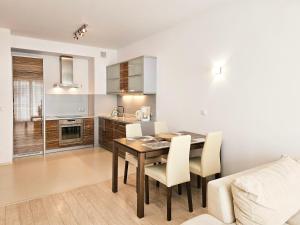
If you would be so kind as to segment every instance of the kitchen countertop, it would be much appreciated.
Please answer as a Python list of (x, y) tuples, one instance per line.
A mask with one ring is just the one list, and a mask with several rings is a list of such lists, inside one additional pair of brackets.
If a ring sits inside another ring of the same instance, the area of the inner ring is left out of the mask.
[(100, 114), (99, 117), (102, 118), (109, 119), (115, 121), (126, 123), (139, 123), (142, 121), (137, 120), (134, 115), (126, 115), (123, 117), (113, 117), (109, 114)]

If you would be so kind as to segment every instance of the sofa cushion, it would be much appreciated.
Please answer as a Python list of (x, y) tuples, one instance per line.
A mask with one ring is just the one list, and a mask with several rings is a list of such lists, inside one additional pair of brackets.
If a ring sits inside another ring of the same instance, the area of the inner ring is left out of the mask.
[(294, 160), (288, 157), (283, 157), (281, 159), (262, 169), (246, 175), (236, 178), (232, 185), (233, 200), (234, 206), (234, 211), (236, 219), (236, 223), (239, 225), (282, 225), (300, 209), (300, 181), (299, 183), (300, 175), (300, 165)]
[(298, 211), (293, 217), (288, 220), (287, 224), (292, 225), (300, 225), (300, 211)]
[(198, 216), (191, 219), (181, 224), (182, 225), (237, 225), (234, 223), (230, 224), (226, 224), (220, 221), (214, 217), (210, 215), (206, 214), (204, 214), (199, 216)]

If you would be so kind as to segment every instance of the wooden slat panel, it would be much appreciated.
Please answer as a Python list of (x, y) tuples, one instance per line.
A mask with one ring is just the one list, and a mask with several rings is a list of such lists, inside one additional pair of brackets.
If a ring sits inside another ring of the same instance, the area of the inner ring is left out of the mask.
[(10, 205), (6, 207), (5, 217), (6, 223), (5, 221), (6, 225), (21, 225), (21, 224), (18, 212), (17, 205)]
[(73, 216), (72, 212), (67, 204), (63, 198), (61, 194), (58, 194), (51, 196), (51, 198), (54, 203), (54, 204), (58, 210), (59, 213), (64, 224), (67, 225), (78, 225), (78, 224)]
[(0, 225), (5, 225), (5, 207), (0, 207)]
[(80, 203), (81, 207), (85, 209), (90, 219), (93, 224), (108, 224), (111, 222), (109, 221), (105, 221), (105, 220), (102, 216), (96, 209), (88, 199), (81, 193), (79, 189), (75, 189), (77, 190), (72, 191), (73, 196), (74, 196), (79, 203)]
[(61, 218), (57, 209), (56, 209), (54, 201), (50, 198), (52, 197), (46, 197), (42, 199), (43, 205), (46, 210), (47, 217), (50, 225), (64, 225), (64, 224)]
[(102, 193), (97, 191), (94, 186), (90, 186), (86, 188), (82, 192), (86, 198), (92, 203), (97, 210), (102, 216), (104, 218), (108, 219), (109, 222), (110, 220), (110, 224), (126, 225), (127, 224), (134, 224), (136, 223), (131, 223), (130, 219), (122, 220), (123, 219), (119, 217), (121, 212), (119, 211), (117, 206), (115, 205), (110, 204), (110, 198), (108, 201), (105, 197), (105, 194), (103, 197)]
[(49, 225), (48, 220), (45, 209), (44, 210), (43, 204), (41, 199), (36, 199), (38, 200), (33, 200), (29, 202), (32, 214), (33, 220), (35, 225)]
[(90, 145), (94, 144), (94, 118), (87, 118), (83, 120), (84, 125), (83, 136), (83, 144), (86, 145)]
[(30, 206), (28, 202), (23, 202), (25, 203), (20, 203), (18, 206), (18, 208), (20, 219), (22, 225), (34, 225), (34, 224), (31, 211)]
[(48, 120), (50, 121), (46, 121), (46, 149), (59, 148), (59, 121), (57, 120)]
[(26, 57), (13, 56), (13, 75), (14, 79), (31, 80), (42, 80), (43, 78), (43, 59)]
[(76, 200), (72, 194), (68, 192), (62, 194), (64, 198), (64, 199), (67, 203), (73, 214), (76, 220), (79, 224), (89, 225), (93, 225), (86, 213)]
[(120, 64), (120, 88), (121, 92), (127, 92), (128, 90), (128, 62), (125, 62)]

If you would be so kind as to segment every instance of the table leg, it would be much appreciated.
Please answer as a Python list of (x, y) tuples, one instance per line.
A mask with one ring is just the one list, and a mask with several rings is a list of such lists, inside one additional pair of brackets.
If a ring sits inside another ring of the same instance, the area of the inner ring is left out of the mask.
[(144, 182), (145, 170), (144, 165), (145, 157), (145, 153), (139, 153), (138, 156), (138, 169), (137, 173), (138, 181), (137, 202), (137, 215), (139, 218), (143, 218), (144, 216)]
[(114, 193), (118, 192), (118, 148), (116, 144), (114, 142), (113, 146), (113, 150), (112, 167), (112, 192)]

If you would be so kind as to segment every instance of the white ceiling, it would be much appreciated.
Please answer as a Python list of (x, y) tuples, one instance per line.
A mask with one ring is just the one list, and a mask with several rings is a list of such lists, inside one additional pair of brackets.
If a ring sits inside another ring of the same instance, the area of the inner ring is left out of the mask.
[[(150, 35), (168, 28), (183, 20), (184, 20), (215, 5), (224, 0), (0, 0), (0, 27), (10, 28), (13, 34), (45, 39), (59, 41), (70, 42), (87, 45), (110, 48), (118, 48), (144, 38)], [(85, 37), (77, 41), (73, 40), (72, 34), (83, 22), (88, 24), (88, 32)]]

